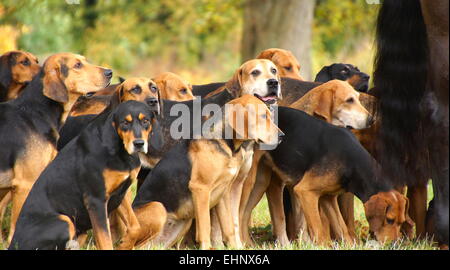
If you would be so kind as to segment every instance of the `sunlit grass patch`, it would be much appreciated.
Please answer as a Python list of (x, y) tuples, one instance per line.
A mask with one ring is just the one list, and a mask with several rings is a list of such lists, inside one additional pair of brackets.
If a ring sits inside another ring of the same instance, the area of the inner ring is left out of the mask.
[[(363, 204), (357, 199), (355, 199), (355, 215), (356, 233), (358, 237), (358, 241), (354, 243), (348, 243), (336, 241), (328, 245), (318, 245), (312, 242), (299, 240), (291, 242), (288, 246), (280, 246), (275, 240), (272, 234), (272, 226), (270, 218), (268, 203), (265, 195), (252, 213), (252, 227), (250, 231), (255, 244), (256, 245), (244, 247), (245, 250), (436, 250), (437, 246), (429, 239), (415, 239), (411, 240), (405, 239), (401, 239), (390, 243), (382, 244), (369, 239), (369, 231), (367, 221), (365, 217)], [(90, 230), (85, 245), (80, 249), (87, 250), (96, 250), (94, 239)], [(162, 245), (145, 244), (137, 250), (159, 250), (164, 249)], [(9, 215), (10, 209), (8, 209), (5, 219), (2, 225), (3, 235), (6, 238), (9, 225)], [(199, 246), (192, 246), (180, 248), (184, 250), (196, 250)], [(433, 195), (431, 186), (430, 184), (428, 189), (429, 195), (429, 200), (431, 200)], [(224, 245), (213, 249), (226, 250), (232, 250)], [(0, 242), (0, 250), (8, 248), (6, 244)], [(131, 188), (134, 197), (136, 191), (135, 183)], [(176, 249), (174, 246), (171, 250)]]

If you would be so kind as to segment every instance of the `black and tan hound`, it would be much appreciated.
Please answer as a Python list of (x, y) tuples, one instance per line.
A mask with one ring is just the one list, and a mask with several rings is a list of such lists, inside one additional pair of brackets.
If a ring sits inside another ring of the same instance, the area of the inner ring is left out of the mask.
[(108, 69), (88, 63), (83, 56), (69, 53), (60, 53), (51, 56), (47, 59), (41, 71), (30, 83), (18, 98), (4, 103), (0, 103), (0, 133), (9, 135), (0, 137), (0, 144), (2, 148), (0, 155), (0, 200), (10, 191), (12, 192), (12, 208), (11, 223), (9, 239), (14, 231), (16, 221), (22, 206), (33, 184), (43, 170), (57, 154), (56, 145), (59, 135), (59, 129), (64, 123), (72, 106), (79, 96), (84, 95), (91, 91), (97, 91), (108, 85), (112, 76), (112, 71)]
[(154, 114), (146, 104), (134, 101), (128, 101), (119, 105), (112, 113), (100, 115), (87, 126), (78, 137), (63, 149), (42, 173), (31, 190), (18, 219), (15, 233), (9, 249), (65, 249), (68, 241), (75, 240), (77, 236), (92, 228), (98, 249), (113, 249), (108, 218), (108, 213), (119, 206), (133, 179), (137, 176), (140, 166), (138, 152), (145, 152), (148, 138), (154, 118)]

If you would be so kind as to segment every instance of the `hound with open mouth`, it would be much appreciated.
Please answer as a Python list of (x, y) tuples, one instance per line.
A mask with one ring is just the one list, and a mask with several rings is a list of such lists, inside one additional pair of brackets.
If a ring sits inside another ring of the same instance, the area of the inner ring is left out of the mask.
[[(300, 98), (305, 93), (309, 90), (319, 85), (321, 83), (309, 82), (304, 80), (299, 74), (301, 66), (297, 58), (290, 51), (277, 48), (270, 48), (272, 49), (267, 49), (259, 53), (256, 59), (266, 59), (272, 61), (278, 69), (278, 74), (280, 78), (279, 82), (283, 98), (279, 104), (285, 106)], [(193, 92), (195, 96), (200, 96), (203, 98), (212, 92), (224, 86), (227, 83), (221, 82), (216, 82), (203, 85), (193, 85)]]
[(281, 93), (279, 72), (275, 64), (269, 60), (263, 59), (256, 59), (245, 62), (236, 72), (233, 77), (224, 87), (229, 91), (234, 92), (236, 96), (241, 96), (245, 94), (253, 95), (262, 101), (267, 104), (276, 104), (278, 99), (282, 99)]
[[(150, 147), (151, 149), (143, 159), (145, 166), (152, 169), (160, 159), (177, 141), (171, 137), (170, 131), (172, 124), (179, 119), (179, 115), (173, 115), (173, 110), (174, 106), (186, 106), (186, 109), (189, 113), (189, 124), (194, 123), (194, 108), (197, 104), (201, 108), (195, 108), (195, 110), (202, 111), (204, 107), (210, 104), (215, 104), (221, 107), (233, 99), (238, 98), (246, 94), (253, 95), (262, 101), (267, 105), (274, 104), (279, 101), (281, 95), (278, 72), (276, 67), (271, 61), (263, 59), (254, 59), (246, 62), (237, 70), (229, 81), (219, 89), (208, 94), (204, 99), (179, 102), (167, 100), (163, 101), (164, 105), (155, 128), (155, 136), (152, 136)], [(194, 127), (190, 128), (190, 137), (192, 139)]]

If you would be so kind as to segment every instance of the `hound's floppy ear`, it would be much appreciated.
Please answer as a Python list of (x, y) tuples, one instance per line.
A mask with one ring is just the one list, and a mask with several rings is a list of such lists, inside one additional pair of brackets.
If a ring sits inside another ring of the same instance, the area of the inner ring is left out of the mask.
[(272, 60), (273, 57), (276, 52), (277, 51), (270, 49), (268, 49), (263, 51), (255, 58), (260, 59), (265, 59)]
[(333, 91), (329, 89), (322, 91), (322, 92), (319, 97), (317, 102), (317, 106), (314, 110), (314, 115), (320, 116), (326, 120), (326, 122), (330, 123), (332, 119), (333, 99), (333, 95), (334, 91)]
[(119, 81), (120, 84), (124, 82), (126, 79), (122, 77), (118, 76), (120, 77), (118, 77)]
[(111, 97), (110, 106), (114, 108), (115, 107), (119, 105), (121, 101), (121, 96), (122, 98), (124, 89), (123, 87), (123, 82), (116, 87), (115, 91)]
[[(11, 54), (5, 54), (0, 57), (0, 89), (1, 91), (5, 91), (5, 94), (12, 80), (11, 65)], [(1, 95), (4, 93), (0, 93), (0, 101), (1, 99)]]
[(162, 80), (160, 79), (156, 80), (152, 78), (151, 81), (153, 81), (156, 85), (156, 86), (158, 89), (158, 93), (161, 98), (162, 98), (161, 95), (164, 91), (165, 93), (166, 85), (166, 80)]
[(109, 114), (107, 119), (107, 123), (111, 123), (109, 124), (104, 127), (109, 132), (102, 132), (102, 137), (101, 139), (103, 143), (103, 145), (111, 155), (115, 155), (115, 143), (117, 139), (117, 137), (119, 137), (117, 129), (118, 129), (118, 127), (116, 123), (116, 116), (117, 110), (116, 110)]
[[(234, 131), (237, 136), (236, 138), (243, 139), (249, 138), (248, 137), (248, 125), (247, 127), (248, 121), (247, 122), (248, 113), (247, 115), (245, 108), (240, 104), (236, 103), (232, 103), (227, 106), (225, 106), (225, 123), (229, 125)], [(240, 122), (243, 121), (243, 123)]]
[(68, 91), (66, 87), (60, 77), (61, 73), (59, 63), (55, 67), (47, 68), (44, 67), (45, 74), (43, 80), (43, 94), (47, 97), (53, 100), (58, 102), (63, 103), (67, 102), (69, 98), (68, 95)]
[(359, 96), (359, 100), (362, 106), (368, 110), (372, 116), (376, 116), (377, 102), (377, 98), (369, 94), (361, 92)]
[(242, 68), (239, 68), (235, 73), (232, 78), (232, 79), (227, 82), (225, 86), (225, 87), (234, 97), (238, 97), (241, 90), (242, 84)]
[(330, 67), (332, 66), (326, 66), (322, 68), (316, 76), (316, 77), (314, 81), (317, 82), (326, 82), (330, 80), (331, 80), (330, 71)]
[(154, 82), (156, 87), (157, 87), (158, 99), (160, 110), (160, 117), (163, 118), (164, 118), (163, 107), (163, 103), (164, 103), (162, 95), (163, 91), (162, 89), (165, 89), (166, 80), (156, 80), (153, 78), (149, 79)]
[(153, 83), (155, 85), (157, 93), (159, 106), (157, 114), (160, 115), (162, 115), (163, 105), (163, 101), (161, 97), (161, 92), (159, 87), (158, 84), (157, 84), (152, 80), (151, 84), (150, 82), (149, 85), (150, 90), (152, 86)]
[(119, 100), (120, 101), (121, 101), (123, 96), (124, 96), (124, 86), (122, 82), (117, 88), (116, 90), (117, 96)]
[(404, 201), (405, 203), (404, 207), (402, 204), (401, 208), (402, 212), (401, 214), (402, 216), (401, 220), (404, 220), (404, 223), (402, 225), (401, 230), (404, 235), (410, 239), (414, 238), (414, 227), (415, 223), (414, 222), (409, 216), (409, 201), (407, 197), (403, 196), (399, 193), (398, 195), (403, 197), (399, 200), (403, 203)]
[(150, 142), (150, 146), (154, 148), (155, 150), (160, 151), (164, 145), (165, 141), (164, 138), (163, 129), (159, 121), (155, 121), (152, 126), (152, 130), (150, 134), (149, 135), (148, 141)]

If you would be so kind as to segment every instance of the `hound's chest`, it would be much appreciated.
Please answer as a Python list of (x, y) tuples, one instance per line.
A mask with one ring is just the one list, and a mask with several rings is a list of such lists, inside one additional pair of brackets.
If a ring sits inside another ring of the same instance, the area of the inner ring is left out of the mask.
[(234, 154), (228, 161), (222, 173), (216, 180), (212, 187), (211, 196), (211, 203), (213, 204), (217, 203), (222, 196), (225, 191), (231, 186), (238, 176), (242, 174), (246, 174), (250, 168), (253, 155), (253, 147), (249, 148), (251, 149), (242, 148)]
[[(224, 194), (231, 186), (231, 185), (244, 168), (251, 166), (251, 160), (253, 156), (253, 146), (242, 148), (237, 152), (226, 155), (217, 154), (217, 152), (214, 152), (215, 156), (208, 156), (208, 159), (202, 158), (204, 154), (208, 152), (208, 145), (205, 145), (202, 149), (202, 151), (197, 152), (195, 155), (191, 154), (191, 159), (193, 163), (191, 178), (189, 182), (189, 188), (192, 194), (205, 192), (209, 194), (209, 209), (213, 208), (217, 204)], [(175, 212), (168, 214), (176, 219), (188, 219), (194, 217), (194, 211), (193, 196), (190, 196), (189, 198), (183, 201)]]
[(190, 145), (189, 158), (192, 164), (192, 168), (189, 183), (189, 188), (191, 192), (202, 192), (207, 191), (210, 195), (210, 203), (213, 205), (218, 202), (222, 195), (231, 185), (240, 173), (243, 167), (247, 167), (248, 162), (253, 157), (253, 144), (249, 143), (243, 143), (237, 149), (235, 144), (231, 144), (221, 140), (216, 141), (206, 140), (195, 141)]
[(103, 172), (103, 180), (105, 185), (105, 189), (107, 197), (108, 197), (123, 183), (128, 179), (130, 178), (132, 180), (136, 179), (140, 169), (140, 167), (138, 167), (133, 169), (124, 171), (115, 170), (111, 169), (105, 169)]
[(152, 157), (151, 155), (142, 153), (139, 153), (140, 163), (141, 161), (142, 167), (146, 168), (150, 168), (151, 169), (155, 167), (158, 162), (159, 162), (161, 158), (157, 157)]

